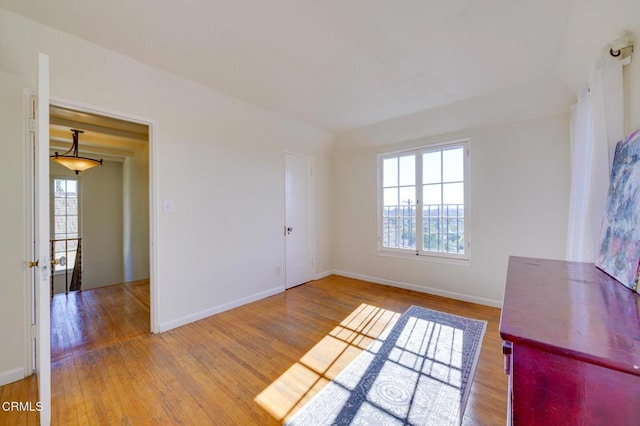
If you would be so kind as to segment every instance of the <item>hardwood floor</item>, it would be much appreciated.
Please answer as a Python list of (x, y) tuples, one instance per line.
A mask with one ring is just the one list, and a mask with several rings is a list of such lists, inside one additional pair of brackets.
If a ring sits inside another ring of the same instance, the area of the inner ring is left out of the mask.
[[(69, 319), (53, 327), (52, 334), (52, 424), (208, 424), (259, 425), (280, 424), (333, 377), (374, 338), (412, 304), (489, 321), (464, 420), (464, 425), (504, 425), (506, 418), (506, 386), (498, 327), (500, 310), (492, 308), (336, 276), (331, 276), (158, 335), (149, 334), (148, 284), (137, 283), (121, 290), (129, 297), (122, 304), (93, 290), (67, 300)], [(0, 388), (0, 401), (37, 401), (37, 381), (31, 377)], [(0, 412), (0, 424), (36, 424), (37, 413), (4, 413)], [(64, 312), (64, 304), (54, 300), (51, 308)]]
[(52, 365), (66, 359), (115, 344), (149, 332), (150, 328), (149, 301), (149, 280), (143, 280), (77, 292), (56, 294), (51, 301), (51, 347)]

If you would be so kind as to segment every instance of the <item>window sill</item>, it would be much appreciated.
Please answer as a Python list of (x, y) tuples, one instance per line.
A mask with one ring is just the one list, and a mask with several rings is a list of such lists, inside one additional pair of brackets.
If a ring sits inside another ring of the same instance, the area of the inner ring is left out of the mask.
[(471, 265), (471, 260), (469, 259), (453, 258), (436, 256), (422, 255), (416, 255), (415, 252), (409, 253), (394, 252), (390, 251), (379, 250), (377, 253), (377, 256), (394, 258), (401, 259), (423, 261), (446, 264), (468, 267), (472, 266)]

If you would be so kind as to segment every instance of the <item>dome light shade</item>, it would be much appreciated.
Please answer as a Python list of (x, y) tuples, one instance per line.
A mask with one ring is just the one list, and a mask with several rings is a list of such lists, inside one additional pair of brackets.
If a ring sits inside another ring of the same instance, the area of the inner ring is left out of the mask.
[(102, 165), (103, 159), (97, 160), (79, 156), (78, 151), (79, 137), (77, 136), (81, 133), (85, 133), (81, 130), (71, 129), (73, 136), (73, 144), (70, 150), (62, 154), (54, 153), (56, 154), (50, 156), (51, 160), (57, 162), (63, 166), (75, 172), (75, 174), (79, 174), (79, 172), (84, 171), (99, 165)]

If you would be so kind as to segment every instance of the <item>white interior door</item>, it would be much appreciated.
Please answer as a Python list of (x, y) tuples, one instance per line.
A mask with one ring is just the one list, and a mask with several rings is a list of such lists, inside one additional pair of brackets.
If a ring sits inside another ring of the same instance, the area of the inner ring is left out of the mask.
[(36, 130), (36, 134), (33, 140), (33, 189), (34, 247), (33, 252), (38, 264), (32, 277), (34, 281), (33, 290), (35, 313), (32, 317), (35, 323), (32, 329), (35, 333), (35, 366), (38, 379), (39, 400), (42, 404), (40, 415), (40, 425), (49, 425), (51, 418), (51, 373), (50, 340), (50, 273), (49, 242), (50, 238), (49, 227), (49, 56), (40, 53), (39, 57), (37, 106), (34, 119), (30, 124), (30, 130)]
[(312, 158), (308, 156), (290, 153), (285, 153), (285, 244), (286, 248), (285, 275), (286, 289), (312, 280), (314, 275), (313, 230), (313, 166)]

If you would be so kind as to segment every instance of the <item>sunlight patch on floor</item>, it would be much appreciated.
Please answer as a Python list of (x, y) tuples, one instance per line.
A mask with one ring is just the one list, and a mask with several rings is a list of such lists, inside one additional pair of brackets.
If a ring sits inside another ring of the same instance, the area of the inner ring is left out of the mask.
[(363, 303), (353, 311), (337, 326), (330, 333), (325, 336), (294, 364), (256, 397), (255, 401), (259, 404), (275, 418), (281, 421), (287, 418), (292, 414), (335, 377), (365, 349), (378, 338), (384, 338), (383, 331), (392, 327), (400, 316), (399, 313)]

